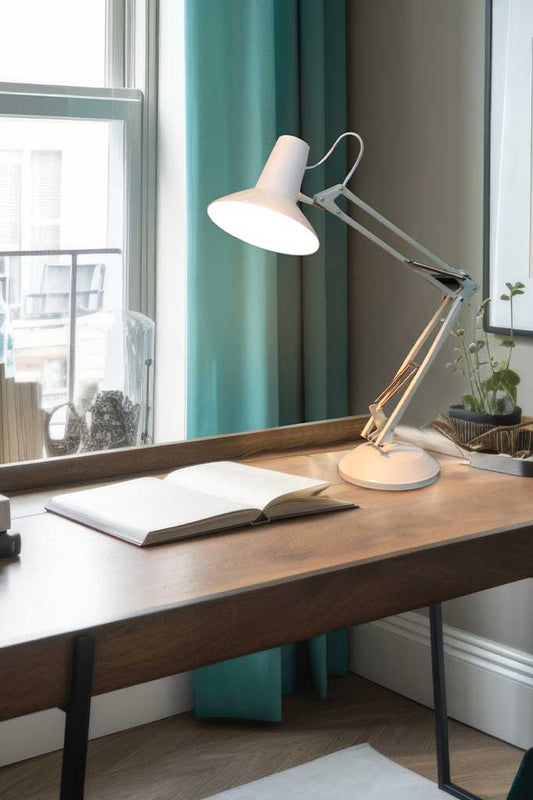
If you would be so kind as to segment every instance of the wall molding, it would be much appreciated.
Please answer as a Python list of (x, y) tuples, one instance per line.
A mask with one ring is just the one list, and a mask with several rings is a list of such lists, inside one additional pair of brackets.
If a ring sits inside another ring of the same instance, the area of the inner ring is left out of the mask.
[[(183, 673), (120, 690), (95, 696), (92, 701), (89, 739), (94, 739), (191, 710), (193, 706), (191, 673)], [(65, 714), (58, 709), (52, 709), (0, 722), (0, 767), (60, 749), (63, 745)]]
[[(533, 656), (529, 654), (444, 624), (444, 642), (449, 716), (453, 718), (524, 749), (533, 746)], [(350, 669), (360, 675), (429, 707), (433, 707), (432, 695), (429, 618), (419, 612), (409, 612), (353, 628), (350, 634)]]

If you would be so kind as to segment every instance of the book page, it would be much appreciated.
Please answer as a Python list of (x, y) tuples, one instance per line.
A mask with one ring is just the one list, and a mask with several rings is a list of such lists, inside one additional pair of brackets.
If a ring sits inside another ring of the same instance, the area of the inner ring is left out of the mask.
[(286, 501), (292, 495), (296, 494), (302, 498), (318, 493), (329, 485), (329, 483), (232, 462), (223, 461), (196, 465), (177, 470), (167, 476), (164, 481), (186, 489), (200, 491), (263, 510), (283, 497)]
[(259, 510), (232, 500), (181, 488), (156, 478), (141, 478), (123, 482), (57, 496), (47, 503), (47, 509), (101, 530), (142, 544), (151, 532), (194, 527), (196, 533), (200, 531), (202, 523), (214, 518), (229, 517), (226, 527), (230, 525), (234, 515), (236, 525), (254, 520), (259, 515)]

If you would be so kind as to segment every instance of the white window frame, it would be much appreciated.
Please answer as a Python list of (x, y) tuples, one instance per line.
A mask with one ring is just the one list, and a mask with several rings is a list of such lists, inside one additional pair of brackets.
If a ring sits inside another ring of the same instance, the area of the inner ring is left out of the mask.
[[(142, 141), (141, 216), (140, 293), (140, 310), (156, 322), (156, 255), (158, 142), (159, 12), (160, 0), (108, 0), (108, 3), (123, 4), (124, 23), (122, 28), (124, 35), (123, 79), (126, 87), (137, 87), (143, 94), (142, 117)], [(115, 47), (118, 53), (118, 42)]]
[(187, 324), (187, 208), (186, 183), (185, 57), (185, 0), (158, 0), (159, 44), (150, 48), (151, 53), (158, 51), (158, 119), (157, 142), (152, 149), (158, 153), (157, 208), (157, 312), (155, 366), (154, 436), (156, 442), (178, 441), (186, 438)]

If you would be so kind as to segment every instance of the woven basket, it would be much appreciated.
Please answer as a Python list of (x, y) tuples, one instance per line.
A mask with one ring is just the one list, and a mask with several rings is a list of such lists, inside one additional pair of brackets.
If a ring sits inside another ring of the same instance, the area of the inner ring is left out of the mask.
[(479, 423), (442, 416), (433, 422), (431, 425), (464, 449), (507, 454), (513, 456), (522, 456), (533, 453), (533, 422), (531, 418), (524, 420), (519, 425), (494, 427), (483, 423)]

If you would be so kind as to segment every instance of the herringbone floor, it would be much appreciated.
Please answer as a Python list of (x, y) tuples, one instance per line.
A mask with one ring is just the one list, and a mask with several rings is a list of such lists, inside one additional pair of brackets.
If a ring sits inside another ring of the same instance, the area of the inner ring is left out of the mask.
[[(228, 722), (203, 722), (185, 714), (90, 742), (86, 800), (199, 800), (212, 794), (358, 743), (369, 742), (381, 753), (420, 774), (435, 780), (433, 715), (430, 710), (354, 675), (330, 680), (330, 699), (321, 702), (312, 692), (301, 692), (285, 701), (285, 722), (280, 725)], [(520, 750), (460, 724), (450, 722), (453, 780), (486, 800), (504, 800), (522, 754)], [(57, 800), (61, 753), (54, 753), (0, 769), (0, 797), (4, 800)]]

